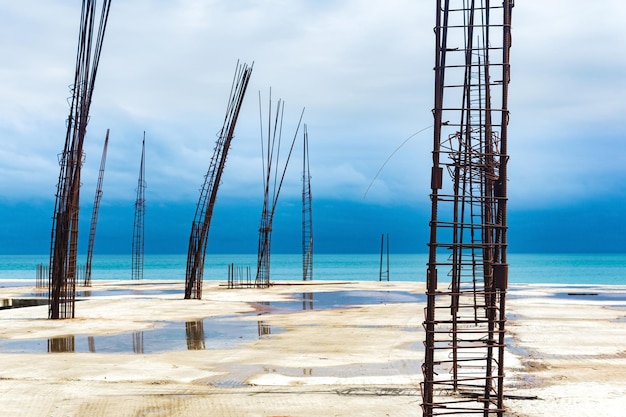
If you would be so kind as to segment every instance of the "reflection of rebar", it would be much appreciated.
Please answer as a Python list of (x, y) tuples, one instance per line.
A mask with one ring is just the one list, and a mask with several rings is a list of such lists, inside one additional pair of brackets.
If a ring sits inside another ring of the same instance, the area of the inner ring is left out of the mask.
[(132, 338), (133, 352), (136, 353), (140, 354), (144, 353), (144, 335), (143, 331), (137, 331), (132, 333)]
[(68, 336), (64, 337), (52, 338), (48, 339), (48, 353), (56, 353), (75, 352), (75, 336)]
[[(476, 1), (438, 0), (437, 5), (435, 81), (434, 128), (429, 257), (427, 273), (427, 303), (424, 326), (426, 332), (422, 408), (425, 416), (462, 414), (503, 415), (505, 300), (507, 282), (506, 233), (506, 181), (510, 29), (513, 0), (507, 0), (494, 6), (489, 0)], [(497, 70), (501, 77), (493, 78)]]
[(309, 292), (302, 294), (302, 309), (303, 311), (308, 310), (312, 310), (314, 309), (313, 298), (313, 293)]
[(203, 324), (203, 320), (198, 320), (196, 321), (190, 321), (186, 322), (186, 334), (187, 346), (188, 350), (205, 350), (205, 336)]
[(88, 348), (89, 352), (94, 353), (96, 352), (95, 341), (94, 337), (92, 336), (88, 336)]
[(262, 321), (258, 321), (258, 335), (259, 337), (266, 336), (271, 334), (271, 327), (269, 323)]

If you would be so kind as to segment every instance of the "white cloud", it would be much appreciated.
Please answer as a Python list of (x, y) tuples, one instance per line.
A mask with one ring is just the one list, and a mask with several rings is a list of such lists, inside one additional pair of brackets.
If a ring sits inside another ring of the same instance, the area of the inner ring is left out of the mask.
[[(224, 177), (223, 192), (227, 195), (250, 195), (261, 179), (257, 91), (266, 99), (268, 87), (286, 102), (285, 133), (288, 138), (303, 106), (311, 140), (311, 166), (315, 196), (360, 199), (378, 169), (402, 139), (432, 123), (434, 35), (434, 3), (403, 0), (364, 3), (357, 0), (329, 2), (190, 0), (166, 1), (130, 0), (113, 3), (91, 113), (83, 181), (89, 199), (95, 186), (105, 130), (112, 129), (104, 188), (108, 198), (134, 199), (142, 131), (147, 131), (147, 167), (148, 195), (155, 199), (196, 199), (223, 117), (236, 59), (256, 63)], [(623, 157), (608, 168), (597, 153), (588, 152), (593, 140), (591, 132), (613, 142), (605, 147), (622, 155), (626, 105), (621, 95), (626, 89), (626, 57), (622, 52), (625, 33), (626, 6), (617, 0), (602, 0), (574, 6), (564, 0), (553, 1), (529, 0), (517, 3), (513, 16), (512, 80), (510, 92), (511, 195), (525, 201), (553, 196), (557, 187), (544, 179), (555, 176), (578, 185), (559, 188), (569, 198), (580, 198), (588, 191), (586, 178), (597, 176), (624, 177)], [(58, 177), (56, 155), (63, 147), (69, 85), (72, 81), (80, 5), (57, 0), (0, 3), (0, 134), (4, 149), (0, 156), (3, 172), (0, 194), (10, 199), (52, 194)], [(414, 140), (388, 163), (367, 197), (375, 201), (427, 198), (432, 132)], [(299, 196), (300, 167), (297, 153), (284, 189), (286, 195)]]

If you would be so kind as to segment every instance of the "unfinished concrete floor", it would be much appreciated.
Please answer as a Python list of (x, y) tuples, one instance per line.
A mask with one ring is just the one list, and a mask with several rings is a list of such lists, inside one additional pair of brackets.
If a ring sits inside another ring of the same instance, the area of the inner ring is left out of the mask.
[[(92, 288), (79, 288), (75, 320), (47, 320), (47, 305), (0, 310), (0, 407), (6, 415), (60, 417), (89, 416), (115, 417), (162, 416), (421, 416), (419, 387), (423, 357), (423, 284), (407, 282), (318, 282), (277, 285), (267, 289), (227, 289), (216, 282), (205, 282), (204, 300), (182, 300), (182, 283), (157, 281), (97, 281)], [(552, 296), (559, 290), (546, 287), (521, 286), (513, 290), (510, 305), (511, 350), (506, 354), (509, 416), (557, 415), (607, 415), (624, 405), (625, 373), (626, 320), (618, 302), (588, 302)], [(37, 296), (37, 288), (9, 286), (0, 289), (0, 299), (14, 299)], [(604, 333), (604, 344), (584, 337), (584, 345), (578, 340), (591, 332)], [(555, 317), (566, 317), (556, 329), (551, 320)], [(594, 392), (593, 400), (584, 396), (586, 392)]]

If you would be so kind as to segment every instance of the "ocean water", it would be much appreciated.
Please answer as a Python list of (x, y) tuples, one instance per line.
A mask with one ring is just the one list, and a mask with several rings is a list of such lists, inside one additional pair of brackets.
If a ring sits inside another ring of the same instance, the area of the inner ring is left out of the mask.
[[(509, 254), (509, 283), (582, 284), (626, 285), (626, 254)], [(380, 254), (314, 254), (313, 280), (378, 280), (380, 272)], [(144, 279), (185, 281), (186, 255), (144, 255)], [(206, 254), (204, 279), (227, 281), (228, 264), (244, 268), (249, 267), (253, 280), (256, 269), (256, 254)], [(49, 265), (49, 255), (0, 255), (0, 279), (35, 279), (37, 264)], [(391, 254), (389, 260), (389, 275), (391, 281), (425, 281), (427, 254)], [(122, 280), (131, 278), (131, 255), (103, 255), (93, 254), (92, 280)], [(271, 281), (298, 280), (302, 277), (301, 254), (271, 254)], [(79, 264), (84, 264), (85, 255), (79, 258)], [(383, 269), (387, 269), (385, 258)]]

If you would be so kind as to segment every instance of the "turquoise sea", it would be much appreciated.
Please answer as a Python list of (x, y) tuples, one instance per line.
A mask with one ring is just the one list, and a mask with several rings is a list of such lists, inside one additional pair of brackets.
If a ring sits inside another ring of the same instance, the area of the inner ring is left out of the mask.
[[(626, 285), (626, 254), (509, 254), (510, 271), (509, 276), (510, 283), (581, 284)], [(315, 254), (314, 260), (313, 280), (378, 280), (380, 271), (380, 254)], [(186, 255), (145, 255), (144, 266), (144, 279), (185, 281)], [(49, 265), (49, 255), (0, 255), (0, 279), (35, 279), (37, 264)], [(391, 254), (389, 260), (389, 275), (391, 281), (424, 281), (428, 254)], [(93, 254), (92, 280), (122, 280), (131, 278), (131, 255), (101, 255)], [(229, 264), (245, 268), (249, 265), (253, 279), (256, 268), (256, 254), (223, 255), (206, 254), (204, 279), (227, 281), (227, 269)], [(302, 278), (301, 254), (271, 254), (271, 281), (297, 280)], [(79, 264), (84, 264), (85, 255), (79, 258)]]

